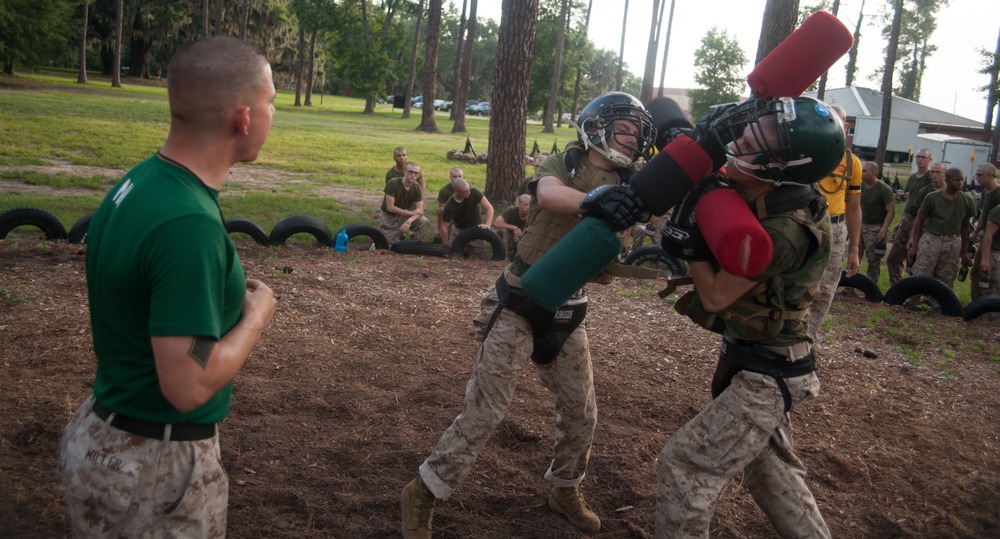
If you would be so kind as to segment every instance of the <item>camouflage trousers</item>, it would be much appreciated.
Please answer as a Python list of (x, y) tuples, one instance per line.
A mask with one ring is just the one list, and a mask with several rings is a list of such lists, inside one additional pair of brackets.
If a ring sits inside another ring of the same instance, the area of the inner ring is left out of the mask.
[[(973, 264), (969, 271), (970, 287), (970, 296), (973, 300), (985, 295), (998, 292), (992, 292), (988, 289), (982, 289), (978, 284), (982, 275), (980, 268), (982, 256), (982, 246), (978, 245), (973, 258)], [(993, 257), (991, 257), (991, 281), (995, 281), (994, 273), (996, 269), (995, 265), (992, 261)], [(991, 252), (991, 255), (996, 255), (996, 252)]]
[(138, 537), (179, 538), (216, 538), (225, 536), (227, 520), (228, 480), (222, 466), (218, 435), (205, 440), (180, 442), (164, 441), (138, 436), (110, 426), (93, 413), (94, 396), (90, 396), (76, 412), (64, 431), (59, 448), (57, 474), (66, 503), (73, 537), (100, 538)]
[(916, 258), (913, 265), (913, 276), (931, 276), (945, 283), (949, 288), (953, 288), (961, 261), (961, 240), (959, 234), (944, 236), (935, 235), (925, 232), (920, 236)]
[(842, 221), (831, 225), (831, 250), (829, 260), (819, 283), (819, 288), (810, 306), (808, 323), (810, 333), (815, 337), (821, 328), (824, 319), (834, 299), (843, 269), (846, 247), (848, 240), (846, 223)]
[(904, 212), (899, 221), (893, 235), (893, 239), (886, 254), (886, 264), (889, 277), (890, 285), (895, 283), (903, 277), (903, 271), (905, 262), (908, 256), (907, 247), (915, 217), (909, 214)]
[(497, 232), (503, 241), (505, 248), (506, 259), (512, 262), (516, 253), (517, 245), (519, 240), (515, 241), (513, 232), (505, 229), (499, 229)]
[[(532, 329), (524, 318), (504, 308), (483, 342), (474, 363), (472, 374), (466, 386), (464, 410), (455, 418), (419, 469), (423, 482), (437, 499), (447, 499), (467, 475), (477, 457), (508, 410), (523, 370), (532, 363)], [(540, 380), (552, 395), (556, 413), (553, 458), (544, 478), (555, 486), (566, 487), (577, 485), (583, 480), (589, 459), (596, 423), (597, 409), (586, 328), (582, 324), (572, 333), (555, 360), (546, 365), (535, 365)], [(483, 297), (477, 321), (489, 320), (498, 302), (495, 288), (491, 287)]]
[[(484, 240), (474, 240), (467, 243), (463, 251), (463, 257), (476, 260), (491, 260), (491, 253)], [(449, 244), (453, 244), (457, 236), (469, 228), (459, 229), (452, 222), (449, 226)]]
[[(1000, 251), (992, 251), (990, 258), (991, 267), (990, 270), (990, 287), (988, 291), (984, 291), (979, 295), (994, 294), (1000, 294)], [(975, 288), (979, 288), (977, 281), (973, 281), (972, 286)]]
[(868, 263), (866, 274), (870, 278), (877, 284), (880, 276), (880, 271), (881, 259), (885, 256), (874, 253), (874, 247), (877, 243), (877, 237), (882, 225), (880, 224), (862, 224), (859, 251), (859, 256), (865, 256)]
[[(830, 532), (804, 479), (806, 472), (804, 465), (793, 453), (790, 414), (784, 413), (784, 400), (775, 378), (742, 370), (733, 379), (729, 387), (675, 434), (663, 449), (659, 457), (655, 521), (657, 539), (707, 538), (720, 493), (731, 478), (744, 471), (744, 481), (758, 506), (762, 509), (782, 538), (830, 538)], [(815, 372), (807, 375), (785, 379), (793, 407), (819, 393), (819, 381)]]
[[(384, 211), (380, 211), (378, 219), (378, 227), (385, 236), (390, 245), (400, 240), (404, 239), (404, 235), (399, 229), (409, 217), (395, 214)], [(410, 225), (409, 233), (411, 239), (419, 241), (426, 241), (427, 233), (431, 227), (430, 222), (426, 217), (421, 216)]]

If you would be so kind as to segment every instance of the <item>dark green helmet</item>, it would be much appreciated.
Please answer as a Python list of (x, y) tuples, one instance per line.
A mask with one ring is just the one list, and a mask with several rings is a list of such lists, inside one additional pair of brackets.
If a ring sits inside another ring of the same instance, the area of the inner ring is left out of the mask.
[[(808, 97), (783, 97), (772, 99), (751, 99), (741, 104), (714, 125), (715, 129), (729, 129), (734, 143), (728, 146), (727, 154), (733, 158), (751, 157), (738, 160), (748, 165), (756, 177), (773, 181), (811, 184), (821, 180), (833, 172), (845, 154), (845, 138), (843, 125), (827, 104)], [(746, 143), (747, 128), (756, 142), (752, 148)], [(771, 126), (776, 126), (776, 140)]]

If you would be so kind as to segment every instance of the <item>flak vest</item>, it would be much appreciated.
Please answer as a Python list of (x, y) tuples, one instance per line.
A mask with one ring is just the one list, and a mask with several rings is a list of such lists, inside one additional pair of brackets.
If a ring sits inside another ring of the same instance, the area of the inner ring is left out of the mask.
[[(514, 264), (516, 274), (518, 266), (529, 266), (535, 263), (574, 227), (582, 220), (582, 216), (575, 214), (558, 214), (541, 209), (533, 195), (523, 235), (518, 245), (517, 256), (524, 264)], [(590, 164), (589, 160), (584, 153), (580, 156), (578, 168), (571, 179), (563, 155), (553, 155), (548, 157), (541, 167), (548, 169), (568, 186), (584, 193), (603, 185), (616, 185), (621, 181), (618, 171), (604, 171)], [(610, 282), (613, 277), (602, 271), (591, 282), (605, 283)], [(567, 152), (580, 147), (570, 143), (566, 148)]]

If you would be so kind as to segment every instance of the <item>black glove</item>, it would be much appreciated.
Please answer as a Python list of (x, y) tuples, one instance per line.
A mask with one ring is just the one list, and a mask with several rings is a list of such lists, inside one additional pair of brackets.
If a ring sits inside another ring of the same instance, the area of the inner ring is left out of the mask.
[(718, 174), (712, 174), (697, 184), (673, 210), (671, 216), (664, 225), (662, 231), (662, 247), (666, 253), (677, 258), (690, 261), (708, 261), (715, 260), (714, 256), (697, 226), (695, 211), (702, 197), (707, 193), (718, 188), (732, 188), (727, 180)]
[(699, 119), (691, 135), (702, 149), (710, 156), (716, 168), (720, 167), (726, 163), (726, 146), (742, 135), (742, 130), (732, 129), (727, 125), (723, 125), (723, 121), (729, 117), (737, 108), (736, 104), (731, 103), (716, 106), (714, 110)]
[(661, 150), (672, 140), (680, 135), (692, 136), (692, 127), (687, 117), (675, 101), (666, 97), (661, 97), (650, 102), (646, 108), (650, 114), (652, 122), (657, 131), (657, 136), (654, 144), (657, 150)]
[(587, 193), (580, 206), (584, 212), (584, 216), (595, 217), (605, 220), (613, 230), (618, 231), (624, 230), (640, 221), (645, 221), (649, 219), (649, 213), (642, 202), (629, 185), (605, 185), (596, 188)]

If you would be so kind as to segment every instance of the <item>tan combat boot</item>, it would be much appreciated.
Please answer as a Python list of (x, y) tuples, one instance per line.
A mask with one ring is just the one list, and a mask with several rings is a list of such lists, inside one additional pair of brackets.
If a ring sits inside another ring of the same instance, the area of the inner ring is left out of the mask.
[(551, 510), (566, 517), (570, 524), (585, 532), (592, 533), (599, 531), (601, 524), (599, 517), (589, 508), (577, 485), (572, 487), (554, 487), (548, 499), (548, 505)]
[(433, 511), (436, 500), (435, 496), (427, 488), (419, 476), (404, 487), (401, 494), (402, 532), (403, 539), (431, 539)]

